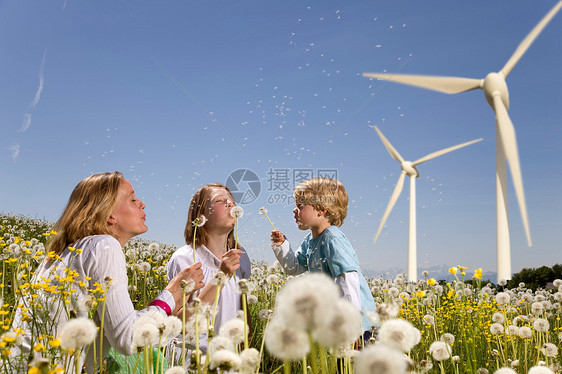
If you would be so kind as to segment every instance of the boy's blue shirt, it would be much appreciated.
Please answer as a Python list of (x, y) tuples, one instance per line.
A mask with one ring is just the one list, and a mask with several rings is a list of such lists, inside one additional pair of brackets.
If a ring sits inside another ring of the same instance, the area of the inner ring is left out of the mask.
[(360, 296), (363, 315), (362, 320), (363, 326), (366, 331), (374, 324), (366, 317), (365, 313), (369, 311), (375, 311), (376, 307), (369, 287), (360, 269), (358, 258), (350, 242), (342, 231), (336, 226), (332, 225), (327, 228), (316, 238), (312, 238), (312, 232), (307, 235), (296, 254), (299, 264), (307, 269), (311, 272), (322, 272), (328, 274), (334, 279), (346, 272), (357, 272), (360, 284)]

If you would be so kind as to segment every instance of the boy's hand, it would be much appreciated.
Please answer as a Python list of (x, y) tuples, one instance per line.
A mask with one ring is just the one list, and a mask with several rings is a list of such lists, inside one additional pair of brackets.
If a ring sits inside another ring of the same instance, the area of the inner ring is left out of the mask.
[(281, 246), (284, 242), (285, 241), (285, 237), (283, 233), (282, 233), (278, 230), (272, 230), (271, 236), (271, 240), (273, 244), (277, 246)]

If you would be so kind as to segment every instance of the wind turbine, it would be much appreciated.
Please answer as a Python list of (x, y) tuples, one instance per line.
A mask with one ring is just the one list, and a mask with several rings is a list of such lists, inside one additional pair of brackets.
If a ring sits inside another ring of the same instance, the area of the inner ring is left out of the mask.
[(397, 183), (385, 211), (374, 240), (376, 242), (389, 215), (403, 189), (404, 181), (406, 175), (410, 176), (410, 205), (409, 228), (408, 265), (408, 282), (417, 282), (417, 246), (416, 233), (417, 229), (416, 218), (416, 194), (415, 181), (419, 176), (416, 166), (437, 157), (461, 148), (483, 140), (482, 138), (474, 140), (434, 152), (423, 157), (415, 161), (405, 161), (399, 153), (385, 137), (377, 126), (374, 127), (386, 148), (392, 157), (401, 164), (402, 170)]
[(519, 45), (511, 57), (500, 71), (490, 73), (483, 79), (475, 79), (454, 77), (364, 73), (365, 77), (384, 79), (451, 94), (459, 93), (482, 88), (486, 99), (496, 114), (496, 181), (497, 203), (497, 267), (498, 279), (511, 279), (511, 264), (507, 199), (507, 189), (506, 158), (509, 165), (528, 244), (532, 246), (519, 159), (515, 130), (508, 114), (509, 104), (509, 97), (507, 85), (505, 79), (540, 33), (556, 14), (562, 6), (562, 1), (559, 1), (534, 28)]

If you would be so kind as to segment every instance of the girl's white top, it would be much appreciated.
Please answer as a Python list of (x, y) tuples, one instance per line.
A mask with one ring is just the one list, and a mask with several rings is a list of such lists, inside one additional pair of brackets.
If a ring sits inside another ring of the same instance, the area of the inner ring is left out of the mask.
[[(241, 256), (240, 261), (240, 267), (236, 272), (236, 279), (230, 278), (221, 291), (217, 306), (217, 312), (214, 327), (217, 334), (220, 332), (220, 327), (226, 322), (236, 317), (236, 313), (241, 309), (240, 298), (240, 293), (237, 289), (238, 281), (242, 278), (246, 279), (250, 277), (251, 267), (249, 258), (243, 248), (239, 248), (244, 252)], [(203, 282), (206, 284), (212, 281), (215, 275), (219, 270), (220, 260), (206, 247), (202, 245), (196, 248), (196, 260), (202, 263), (202, 269), (204, 276)], [(176, 250), (168, 263), (168, 279), (173, 278), (178, 272), (194, 263), (193, 250), (191, 245), (186, 245)], [(202, 334), (199, 338), (200, 351), (206, 352), (207, 346), (207, 334)], [(177, 338), (181, 342), (181, 335)]]
[[(27, 353), (32, 350), (31, 331), (31, 324), (43, 324), (42, 330), (51, 331), (52, 336), (57, 336), (68, 319), (70, 311), (75, 311), (77, 315), (87, 317), (88, 311), (78, 310), (78, 300), (89, 292), (85, 289), (96, 289), (95, 282), (105, 286), (108, 277), (112, 280), (106, 295), (103, 334), (103, 356), (107, 354), (111, 347), (121, 354), (129, 355), (133, 353), (133, 322), (142, 314), (150, 310), (155, 310), (166, 315), (162, 309), (156, 306), (151, 306), (141, 311), (135, 311), (128, 292), (127, 264), (121, 245), (114, 237), (107, 235), (94, 235), (82, 239), (72, 246), (83, 251), (79, 254), (67, 248), (61, 255), (61, 261), (42, 262), (32, 278), (31, 283), (44, 283), (47, 278), (52, 286), (58, 283), (56, 276), (63, 277), (68, 273), (64, 269), (69, 268), (77, 272), (76, 282), (72, 285), (76, 290), (71, 296), (71, 303), (65, 306), (59, 297), (55, 298), (51, 295), (40, 293), (40, 301), (46, 308), (44, 315), (36, 315), (34, 321), (26, 322), (22, 320), (21, 308), (18, 309), (14, 318), (13, 326), (23, 329), (26, 333), (21, 344), (12, 355)], [(87, 372), (92, 374), (94, 367), (94, 350), (91, 345), (82, 350), (81, 364), (85, 362)], [(172, 310), (176, 307), (172, 294), (164, 289), (157, 299), (166, 302)], [(102, 314), (103, 306), (101, 302), (93, 319), (99, 328)], [(96, 340), (96, 349), (99, 362), (99, 331)], [(24, 298), (19, 302), (28, 305), (29, 301)], [(85, 287), (79, 286), (79, 281), (85, 282)]]

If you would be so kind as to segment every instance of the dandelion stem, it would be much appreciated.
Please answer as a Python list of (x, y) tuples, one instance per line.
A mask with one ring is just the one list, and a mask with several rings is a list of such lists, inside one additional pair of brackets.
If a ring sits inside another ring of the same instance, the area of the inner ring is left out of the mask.
[(196, 262), (196, 253), (195, 249), (196, 249), (195, 245), (196, 241), (196, 233), (198, 225), (194, 225), (193, 243), (192, 246), (193, 251), (193, 255), (194, 263)]
[(181, 357), (182, 367), (185, 367), (186, 351), (186, 329), (185, 325), (186, 321), (185, 298), (186, 294), (184, 289), (182, 299), (182, 353)]
[(248, 327), (247, 308), (247, 297), (246, 293), (242, 293), (243, 315), (244, 313), (244, 349), (248, 349), (249, 347), (247, 325)]
[(272, 222), (268, 216), (267, 213), (264, 213), (264, 214), (275, 231), (276, 230), (277, 230)]

